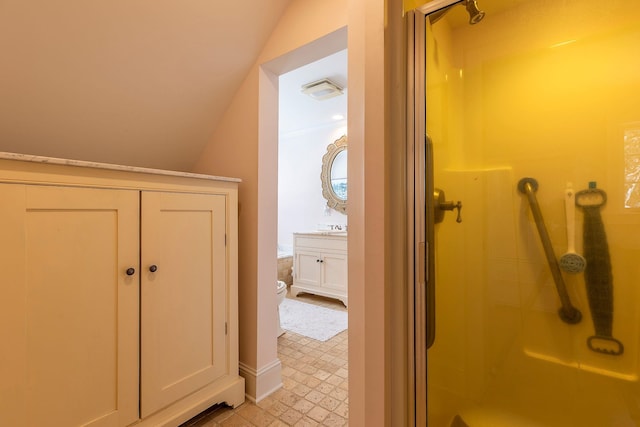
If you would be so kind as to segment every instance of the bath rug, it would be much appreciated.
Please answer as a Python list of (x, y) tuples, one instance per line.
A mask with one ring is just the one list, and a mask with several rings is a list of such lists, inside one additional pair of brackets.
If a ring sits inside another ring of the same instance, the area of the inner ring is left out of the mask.
[(288, 298), (285, 298), (283, 302), (279, 305), (281, 326), (283, 329), (320, 341), (326, 341), (341, 332), (347, 329), (347, 312), (335, 310), (306, 303)]

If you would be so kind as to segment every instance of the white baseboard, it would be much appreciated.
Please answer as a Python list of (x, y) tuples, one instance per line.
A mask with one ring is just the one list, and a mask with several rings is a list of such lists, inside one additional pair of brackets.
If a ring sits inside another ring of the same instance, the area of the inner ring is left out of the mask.
[(282, 387), (281, 363), (279, 359), (275, 359), (274, 361), (258, 370), (248, 366), (241, 362), (239, 364), (239, 373), (245, 380), (245, 395), (247, 399), (255, 403), (259, 402)]

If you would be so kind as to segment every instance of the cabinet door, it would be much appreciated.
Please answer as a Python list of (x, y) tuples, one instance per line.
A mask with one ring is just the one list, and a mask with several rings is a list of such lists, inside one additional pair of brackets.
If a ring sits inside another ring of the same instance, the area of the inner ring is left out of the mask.
[[(153, 192), (142, 192), (142, 235), (141, 258), (142, 262), (141, 293), (141, 414), (145, 417), (213, 381), (227, 373), (227, 355), (225, 329), (226, 316), (226, 196)], [(155, 272), (150, 271), (152, 265), (158, 267)]]
[(333, 290), (344, 291), (346, 296), (348, 275), (347, 256), (343, 254), (324, 253), (322, 257), (323, 272), (322, 287)]
[(0, 360), (0, 426), (125, 426), (138, 419), (138, 330), (139, 291), (137, 275), (125, 275), (126, 268), (138, 268), (138, 192), (129, 191), (8, 184), (0, 184), (0, 236), (0, 270), (3, 278), (0, 287), (0, 335), (3, 347)]
[(299, 285), (314, 286), (320, 286), (321, 277), (320, 276), (321, 266), (320, 262), (321, 258), (320, 254), (316, 252), (296, 249), (295, 254), (295, 265), (294, 269), (295, 279), (295, 284)]

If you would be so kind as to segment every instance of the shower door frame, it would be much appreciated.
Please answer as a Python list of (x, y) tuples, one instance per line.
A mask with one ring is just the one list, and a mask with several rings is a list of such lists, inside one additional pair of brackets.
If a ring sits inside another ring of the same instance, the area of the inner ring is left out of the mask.
[(427, 392), (427, 350), (435, 338), (435, 291), (434, 224), (433, 175), (432, 154), (426, 128), (426, 20), (428, 15), (461, 2), (463, 0), (434, 0), (407, 13), (405, 17), (407, 32), (407, 139), (407, 169), (408, 255), (408, 268), (410, 281), (408, 302), (409, 326), (409, 379), (410, 394), (409, 410), (413, 415), (412, 420), (415, 427), (427, 426), (428, 397)]

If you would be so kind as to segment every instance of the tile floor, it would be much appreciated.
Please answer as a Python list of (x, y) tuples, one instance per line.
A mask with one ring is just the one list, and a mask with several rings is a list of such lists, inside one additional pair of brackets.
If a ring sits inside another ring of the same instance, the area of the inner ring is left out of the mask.
[[(324, 342), (318, 341), (288, 331), (278, 339), (278, 352), (282, 365), (283, 387), (257, 404), (248, 401), (234, 409), (226, 407), (211, 408), (185, 423), (180, 427), (192, 427), (235, 426), (239, 427), (322, 426), (348, 426), (348, 377), (347, 352), (348, 343), (347, 330)], [(312, 295), (301, 294), (296, 299), (302, 301), (335, 309), (347, 311), (340, 301)]]

